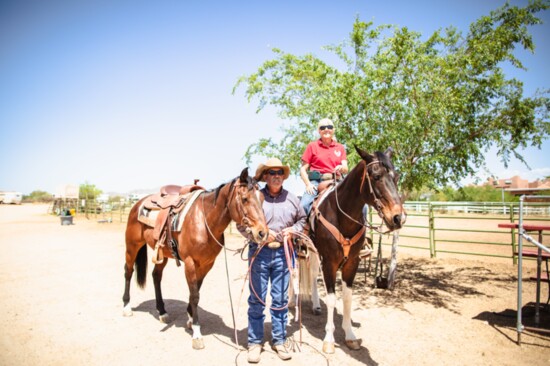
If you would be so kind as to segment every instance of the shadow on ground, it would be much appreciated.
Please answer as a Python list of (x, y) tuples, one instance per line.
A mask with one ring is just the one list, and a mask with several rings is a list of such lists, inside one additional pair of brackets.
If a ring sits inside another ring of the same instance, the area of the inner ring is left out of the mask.
[[(476, 266), (451, 268), (447, 263), (445, 267), (439, 264), (437, 260), (429, 259), (407, 258), (398, 263), (395, 285), (393, 290), (379, 289), (373, 288), (374, 279), (374, 263), (369, 270), (363, 263), (358, 272), (354, 286), (354, 295), (359, 296), (360, 306), (367, 306), (368, 296), (377, 296), (377, 303), (381, 306), (390, 306), (404, 310), (404, 304), (410, 302), (420, 302), (432, 305), (437, 308), (444, 308), (457, 313), (454, 305), (457, 299), (466, 297), (483, 296), (491, 297), (493, 295), (479, 291), (479, 283), (490, 282), (492, 286), (513, 286), (517, 277), (491, 271), (487, 267)], [(383, 269), (387, 269), (386, 263)]]
[[(550, 340), (550, 306), (546, 304), (541, 305), (539, 312), (540, 316), (539, 323), (535, 323), (535, 302), (531, 302), (523, 306), (521, 314), (522, 318), (521, 322), (524, 327), (536, 328), (540, 330), (531, 329), (522, 331), (529, 333), (529, 338), (534, 338)], [(506, 309), (500, 312), (493, 312), (485, 311), (472, 318), (474, 319), (486, 322), (498, 332), (511, 341), (517, 343), (517, 333), (514, 334), (513, 338), (507, 333), (503, 332), (503, 328), (511, 329), (517, 331), (517, 313), (516, 309)], [(550, 345), (544, 346), (540, 344), (536, 344), (527, 340), (532, 345), (541, 347), (550, 348)], [(527, 342), (524, 336), (522, 343)]]

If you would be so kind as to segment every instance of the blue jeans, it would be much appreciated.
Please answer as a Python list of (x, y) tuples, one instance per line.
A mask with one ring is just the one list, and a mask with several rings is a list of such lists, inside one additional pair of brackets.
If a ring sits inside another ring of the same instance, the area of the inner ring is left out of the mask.
[(317, 188), (319, 184), (319, 181), (313, 180), (311, 181), (312, 185), (314, 185), (315, 189), (314, 194), (310, 194), (306, 192), (302, 195), (300, 203), (304, 210), (308, 217), (311, 210), (313, 202), (317, 196), (318, 193)]
[(261, 301), (265, 303), (268, 285), (271, 280), (271, 291), (270, 293), (272, 300), (270, 312), (272, 320), (272, 345), (278, 345), (283, 344), (286, 339), (286, 328), (288, 313), (288, 292), (290, 276), (290, 272), (287, 265), (283, 246), (274, 250), (265, 246), (254, 258), (258, 245), (254, 243), (250, 243), (249, 250), (249, 266), (251, 262), (249, 289), (250, 287), (250, 295), (248, 301), (249, 306), (248, 311), (248, 344), (262, 344), (264, 340), (264, 334), (265, 306)]

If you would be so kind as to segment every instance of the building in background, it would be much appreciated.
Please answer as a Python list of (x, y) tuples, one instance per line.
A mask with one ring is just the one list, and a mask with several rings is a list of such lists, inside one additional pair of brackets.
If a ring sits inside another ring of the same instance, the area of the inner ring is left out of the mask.
[(486, 184), (493, 186), (495, 188), (500, 189), (514, 195), (522, 195), (539, 193), (544, 192), (550, 192), (550, 177), (540, 180), (540, 179), (532, 182), (528, 182), (527, 180), (522, 178), (518, 176), (513, 177), (504, 179), (496, 179), (489, 177)]

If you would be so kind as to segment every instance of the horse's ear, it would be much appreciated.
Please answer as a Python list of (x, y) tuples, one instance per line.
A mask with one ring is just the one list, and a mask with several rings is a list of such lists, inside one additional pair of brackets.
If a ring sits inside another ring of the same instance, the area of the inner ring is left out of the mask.
[(242, 171), (239, 178), (241, 183), (247, 183), (248, 181), (248, 167), (245, 167)]
[(388, 147), (384, 154), (391, 160), (392, 160), (394, 152), (394, 150), (390, 147)]
[(362, 159), (367, 161), (372, 159), (371, 155), (369, 154), (365, 151), (361, 149), (354, 144), (355, 149), (356, 151)]

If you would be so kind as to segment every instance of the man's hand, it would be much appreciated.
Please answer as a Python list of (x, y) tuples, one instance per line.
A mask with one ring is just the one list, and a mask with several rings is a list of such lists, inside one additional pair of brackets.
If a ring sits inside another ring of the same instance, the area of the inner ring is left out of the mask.
[(268, 235), (267, 242), (272, 242), (276, 240), (276, 235), (278, 234), (274, 231), (270, 229), (269, 228), (269, 233)]

